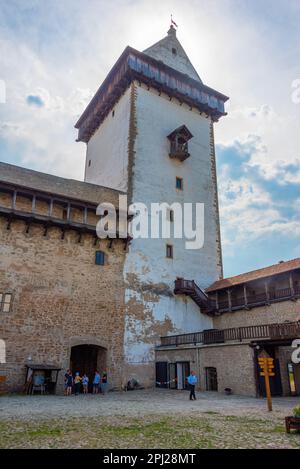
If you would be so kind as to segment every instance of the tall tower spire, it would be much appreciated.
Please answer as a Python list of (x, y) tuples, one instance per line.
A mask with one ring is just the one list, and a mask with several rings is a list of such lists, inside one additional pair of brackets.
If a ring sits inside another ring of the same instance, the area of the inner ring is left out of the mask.
[(191, 62), (189, 58), (177, 37), (177, 31), (176, 29), (177, 25), (171, 17), (171, 22), (170, 27), (166, 36), (162, 39), (156, 43), (145, 50), (144, 49), (144, 53), (157, 60), (164, 62), (165, 64), (199, 82), (202, 83), (202, 82), (197, 72)]

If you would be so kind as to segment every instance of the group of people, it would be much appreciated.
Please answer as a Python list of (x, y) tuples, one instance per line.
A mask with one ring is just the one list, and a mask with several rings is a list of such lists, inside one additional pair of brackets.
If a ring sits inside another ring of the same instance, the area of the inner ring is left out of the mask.
[[(79, 372), (76, 372), (74, 378), (70, 368), (65, 375), (65, 395), (70, 396), (74, 390), (75, 395), (79, 395), (82, 386), (83, 394), (87, 394), (89, 389), (89, 378), (85, 373), (81, 377)], [(98, 370), (96, 370), (94, 374), (92, 385), (92, 390), (93, 394), (102, 393), (104, 396), (107, 390), (108, 383), (106, 370), (102, 372), (102, 377)], [(193, 370), (187, 378), (187, 381), (189, 386), (190, 392), (189, 396), (190, 400), (196, 400), (195, 389), (196, 385), (198, 381), (197, 376)]]
[[(76, 372), (74, 377), (70, 369), (65, 373), (65, 395), (70, 396), (74, 390), (74, 395), (79, 395), (82, 388), (83, 394), (87, 394), (89, 390), (89, 377), (84, 373), (82, 377), (79, 372)], [(103, 396), (106, 395), (108, 383), (106, 370), (102, 372), (102, 377), (98, 370), (96, 370), (94, 376), (92, 384), (92, 388), (93, 394), (97, 394), (101, 392)]]

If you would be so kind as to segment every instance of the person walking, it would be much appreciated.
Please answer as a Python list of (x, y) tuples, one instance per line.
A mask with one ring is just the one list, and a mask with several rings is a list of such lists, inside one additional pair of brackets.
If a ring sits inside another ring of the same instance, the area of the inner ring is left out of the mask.
[(101, 381), (101, 377), (99, 372), (96, 370), (93, 381), (93, 392), (94, 394), (98, 394), (99, 393), (99, 389)]
[(191, 372), (187, 379), (190, 388), (190, 392), (189, 399), (192, 400), (196, 400), (195, 391), (195, 387), (198, 381), (197, 377), (194, 371), (191, 371)]
[(82, 378), (83, 392), (85, 394), (89, 393), (88, 392), (88, 389), (89, 379), (87, 375), (85, 373)]
[(80, 387), (82, 378), (80, 377), (80, 373), (78, 372), (76, 372), (74, 380), (75, 390), (75, 394), (76, 396), (79, 395), (80, 391)]

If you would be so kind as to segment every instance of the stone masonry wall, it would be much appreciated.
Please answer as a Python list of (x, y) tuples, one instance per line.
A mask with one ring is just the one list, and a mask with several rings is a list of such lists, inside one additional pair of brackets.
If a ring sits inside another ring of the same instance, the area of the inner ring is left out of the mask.
[[(0, 217), (0, 234), (1, 238), (0, 257), (0, 292), (13, 292), (12, 310), (8, 313), (0, 313), (0, 338), (5, 340), (7, 352), (7, 363), (0, 365), (0, 375), (7, 375), (6, 390), (22, 390), (25, 377), (25, 364), (30, 356), (33, 363), (55, 363), (65, 369), (69, 366), (72, 345), (87, 344), (98, 345), (107, 349), (107, 368), (110, 385), (119, 387), (123, 380), (122, 374), (124, 329), (124, 288), (122, 276), (125, 253), (123, 241), (115, 240), (111, 248), (108, 247), (108, 241), (98, 240), (95, 246), (93, 235), (84, 235), (79, 244), (78, 234), (73, 231), (66, 232), (65, 238), (61, 240), (61, 230), (51, 227), (45, 237), (42, 226), (32, 225), (27, 234), (25, 224), (20, 221), (13, 221), (10, 230), (7, 229), (7, 221)], [(100, 248), (106, 253), (106, 262), (104, 266), (95, 265), (95, 251)]]

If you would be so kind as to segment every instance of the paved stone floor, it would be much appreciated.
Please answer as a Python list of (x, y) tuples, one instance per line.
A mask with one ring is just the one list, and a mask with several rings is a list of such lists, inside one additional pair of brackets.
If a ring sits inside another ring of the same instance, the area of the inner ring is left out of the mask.
[(185, 391), (153, 390), (126, 392), (112, 392), (104, 397), (100, 395), (60, 396), (0, 396), (0, 448), (172, 448), (204, 448), (277, 448), (300, 449), (300, 433), (287, 435), (285, 431), (284, 417), (291, 414), (293, 408), (300, 402), (300, 398), (277, 398), (273, 399), (274, 411), (268, 413), (265, 399), (259, 399), (235, 396), (226, 396), (215, 393), (198, 393), (197, 401), (189, 401), (189, 394)]
[[(124, 392), (110, 392), (105, 397), (101, 395), (59, 396), (42, 396), (38, 395), (32, 396), (0, 396), (0, 419), (43, 419), (69, 416), (79, 417), (98, 416), (139, 416), (155, 414), (172, 415), (180, 414), (187, 415), (197, 412), (218, 412), (225, 415), (246, 416), (258, 416), (267, 418), (271, 415), (266, 409), (266, 400), (239, 396), (225, 396), (221, 394), (210, 392), (198, 393), (198, 401), (188, 401), (188, 391), (164, 390), (148, 390)], [(274, 409), (273, 414), (279, 417), (290, 414), (294, 406), (300, 403), (300, 398), (289, 397), (285, 398), (273, 398)]]

